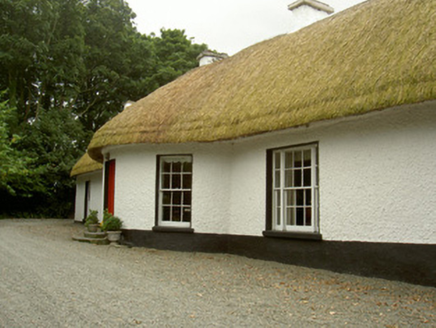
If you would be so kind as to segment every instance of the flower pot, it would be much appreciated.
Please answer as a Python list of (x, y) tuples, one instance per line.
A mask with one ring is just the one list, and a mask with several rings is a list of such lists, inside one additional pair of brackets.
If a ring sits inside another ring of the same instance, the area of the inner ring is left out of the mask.
[(107, 231), (107, 237), (111, 244), (118, 244), (119, 241), (121, 236), (122, 231)]
[(99, 228), (99, 224), (89, 224), (88, 226), (88, 230), (89, 232), (93, 232), (93, 233), (97, 232)]

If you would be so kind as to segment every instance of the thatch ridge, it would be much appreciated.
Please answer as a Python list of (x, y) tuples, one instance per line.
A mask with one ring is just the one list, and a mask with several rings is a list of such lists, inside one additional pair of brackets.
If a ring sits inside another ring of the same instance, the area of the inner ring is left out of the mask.
[(318, 121), (360, 114), (390, 107), (436, 99), (436, 66), (433, 61), (436, 51), (436, 1), (411, 0), (373, 0), (356, 6), (291, 34), (279, 36), (252, 46), (225, 60), (195, 69), (132, 105), (102, 127), (94, 136), (89, 146), (89, 154), (95, 159), (101, 160), (101, 147), (134, 143), (163, 143), (208, 142), (231, 139), (299, 126)]
[(103, 168), (102, 164), (94, 160), (90, 157), (88, 153), (85, 153), (74, 166), (70, 174), (71, 177), (77, 176), (82, 174), (94, 172), (100, 170)]

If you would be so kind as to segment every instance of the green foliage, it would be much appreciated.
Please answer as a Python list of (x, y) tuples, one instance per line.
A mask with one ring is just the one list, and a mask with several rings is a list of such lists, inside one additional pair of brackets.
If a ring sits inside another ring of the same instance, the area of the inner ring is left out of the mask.
[(34, 162), (25, 151), (18, 150), (16, 147), (22, 141), (22, 137), (16, 134), (12, 134), (9, 126), (16, 113), (16, 109), (7, 105), (7, 100), (0, 103), (0, 189), (13, 196), (20, 195), (25, 197), (30, 195), (31, 191), (37, 191), (41, 190), (41, 184), (38, 178), (38, 172), (31, 169)]
[(104, 212), (102, 226), (102, 230), (105, 231), (120, 231), (123, 223), (121, 219), (115, 216), (108, 212), (107, 208)]
[(96, 210), (90, 210), (90, 213), (85, 220), (85, 226), (87, 227), (92, 224), (99, 224), (98, 213), (98, 211)]
[(153, 38), (153, 43), (156, 50), (156, 54), (158, 58), (157, 69), (156, 73), (154, 77), (158, 86), (164, 85), (197, 66), (197, 56), (203, 51), (207, 49), (206, 45), (193, 44), (191, 40), (186, 37), (184, 30), (161, 29), (161, 37)]
[(74, 180), (68, 176), (71, 168), (84, 152), (94, 132), (123, 109), (123, 104), (128, 100), (138, 100), (187, 71), (197, 66), (196, 58), (207, 46), (194, 44), (181, 30), (162, 30), (160, 37), (143, 35), (136, 30), (133, 23), (135, 15), (123, 0), (0, 0), (0, 90), (6, 90), (0, 106), (0, 195), (9, 204), (0, 210), (15, 213), (34, 213), (38, 215), (55, 217), (68, 216), (73, 210), (74, 194)]

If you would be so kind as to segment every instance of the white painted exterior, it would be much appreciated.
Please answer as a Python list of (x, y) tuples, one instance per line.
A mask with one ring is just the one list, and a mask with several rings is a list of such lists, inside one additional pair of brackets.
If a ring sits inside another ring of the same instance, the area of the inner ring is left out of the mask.
[(219, 60), (220, 60), (215, 57), (211, 56), (203, 56), (199, 61), (199, 67), (211, 64)]
[(294, 27), (292, 31), (293, 32), (297, 30), (310, 25), (331, 15), (324, 11), (318, 10), (314, 8), (307, 5), (304, 5), (299, 7), (292, 10), (291, 9), (290, 18)]
[(123, 219), (126, 229), (151, 230), (155, 224), (156, 180), (156, 155), (174, 154), (191, 154), (193, 158), (192, 228), (199, 233), (211, 233), (260, 236), (265, 229), (266, 197), (266, 150), (281, 147), (317, 142), (319, 146), (319, 226), (324, 240), (436, 244), (436, 102), (428, 102), (423, 104), (386, 110), (365, 115), (313, 124), (309, 126), (228, 142), (170, 145), (131, 145), (106, 148), (103, 152), (110, 152), (110, 158), (116, 158), (115, 214)]
[(102, 171), (100, 170), (89, 173), (79, 175), (76, 179), (76, 187), (75, 210), (75, 215), (74, 220), (80, 222), (84, 219), (85, 211), (85, 189), (86, 181), (90, 181), (90, 191), (89, 210), (97, 210), (101, 221), (102, 217), (102, 192), (103, 188), (102, 179)]

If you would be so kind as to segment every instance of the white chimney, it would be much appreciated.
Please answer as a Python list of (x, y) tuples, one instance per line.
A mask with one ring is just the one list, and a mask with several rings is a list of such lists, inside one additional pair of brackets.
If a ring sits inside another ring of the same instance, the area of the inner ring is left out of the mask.
[(210, 64), (214, 62), (219, 61), (221, 60), (230, 57), (225, 53), (219, 53), (213, 52), (209, 50), (204, 50), (197, 58), (198, 62), (199, 61), (199, 67)]
[(333, 8), (326, 4), (316, 0), (298, 0), (288, 5), (288, 8), (292, 13), (294, 17), (294, 27), (293, 31), (297, 30), (304, 27), (312, 24), (328, 16), (334, 12)]
[(125, 102), (123, 106), (123, 110), (129, 107), (135, 103), (134, 101), (129, 100)]

